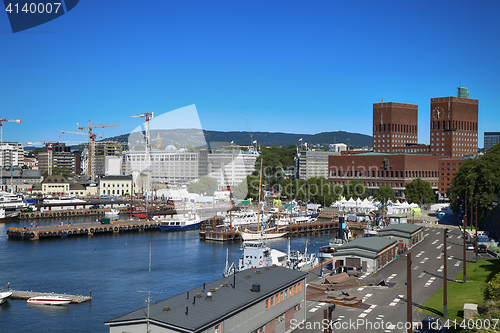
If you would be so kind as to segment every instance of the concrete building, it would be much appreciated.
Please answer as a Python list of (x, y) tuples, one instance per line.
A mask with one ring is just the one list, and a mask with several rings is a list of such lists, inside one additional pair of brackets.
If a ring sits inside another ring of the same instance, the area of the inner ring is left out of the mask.
[(500, 143), (500, 132), (484, 132), (484, 151), (485, 153), (493, 146), (498, 143)]
[[(95, 157), (96, 155), (96, 171), (98, 176), (108, 175), (106, 172), (106, 167), (109, 166), (106, 161), (111, 157), (117, 158), (121, 160), (124, 147), (121, 143), (113, 141), (101, 141), (95, 143), (96, 152)], [(121, 163), (120, 168), (116, 175), (121, 175)], [(112, 159), (115, 163), (116, 159)], [(116, 171), (113, 171), (114, 176)]]
[(144, 172), (149, 170), (152, 183), (171, 184), (186, 184), (199, 178), (198, 162), (199, 154), (197, 151), (191, 151), (184, 149), (178, 149), (172, 145), (168, 145), (165, 150), (151, 150), (150, 155), (150, 163), (147, 160), (145, 151), (127, 151), (123, 152), (123, 161), (124, 175), (131, 175), (135, 172)]
[(344, 244), (337, 248), (337, 252), (334, 254), (333, 261), (336, 267), (342, 266), (355, 267), (361, 267), (363, 272), (375, 272), (393, 260), (397, 254), (396, 244), (396, 240), (389, 239), (381, 237), (361, 237)]
[(340, 153), (340, 152), (348, 150), (347, 149), (347, 145), (342, 143), (337, 143), (335, 144), (329, 144), (329, 151), (332, 152), (336, 152)]
[(405, 249), (410, 249), (417, 244), (423, 240), (423, 227), (421, 226), (408, 223), (401, 224), (392, 224), (378, 231), (378, 236), (381, 237), (387, 238), (392, 240), (396, 240), (396, 246), (398, 247), (398, 251), (402, 251)]
[(232, 146), (230, 147), (223, 147), (219, 149), (213, 149), (208, 154), (208, 176), (217, 180), (218, 187), (221, 188), (234, 187), (240, 183), (255, 170), (255, 163), (259, 153), (253, 150), (243, 150), (238, 146)]
[(116, 176), (121, 175), (122, 167), (122, 161), (121, 157), (117, 156), (105, 156), (104, 162), (105, 166), (104, 176)]
[(329, 156), (339, 156), (340, 152), (325, 151), (315, 150), (300, 150), (297, 155), (295, 159), (295, 177), (301, 180), (306, 180), (313, 177), (321, 177), (328, 178), (328, 160)]
[[(17, 150), (17, 161), (13, 160), (12, 161), (11, 163), (15, 166), (21, 166), (21, 168), (24, 164), (24, 159), (25, 153), (24, 146), (22, 143), (12, 142), (2, 142), (2, 146), (8, 146), (13, 148)], [(7, 166), (3, 164), (2, 164), (0, 165)]]
[(99, 196), (124, 196), (132, 193), (132, 188), (133, 184), (132, 180), (132, 176), (106, 176), (99, 179), (98, 192), (99, 190)]
[(306, 286), (305, 273), (280, 267), (270, 267), (266, 268), (245, 270), (237, 273), (232, 276), (215, 281), (151, 305), (148, 309), (144, 308), (104, 323), (110, 327), (110, 333), (126, 332), (135, 333), (150, 331), (157, 333), (177, 332), (210, 333), (272, 332), (281, 333), (290, 332), (293, 326), (306, 320), (305, 296)]
[(43, 152), (38, 153), (38, 168), (44, 172), (48, 172), (49, 166), (52, 168), (56, 167), (67, 168), (71, 171), (74, 176), (76, 169), (76, 161), (75, 154), (71, 151), (71, 147), (67, 146), (63, 143), (51, 143), (43, 147)]

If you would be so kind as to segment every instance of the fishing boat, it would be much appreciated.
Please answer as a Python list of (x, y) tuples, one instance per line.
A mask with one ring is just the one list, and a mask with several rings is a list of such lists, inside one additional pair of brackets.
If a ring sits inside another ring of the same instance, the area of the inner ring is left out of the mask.
[(2, 304), (6, 302), (7, 302), (7, 300), (11, 297), (13, 293), (8, 291), (6, 292), (0, 292), (0, 304)]
[[(169, 218), (164, 218), (160, 219), (161, 223), (160, 224), (160, 231), (176, 231), (194, 229), (199, 228), (203, 222), (199, 215), (195, 213), (187, 213), (185, 214), (176, 214)], [(153, 219), (157, 219), (156, 217)]]
[(44, 305), (65, 305), (69, 304), (72, 300), (71, 298), (68, 298), (60, 296), (35, 296), (37, 297), (32, 297), (27, 300), (28, 305), (29, 304)]

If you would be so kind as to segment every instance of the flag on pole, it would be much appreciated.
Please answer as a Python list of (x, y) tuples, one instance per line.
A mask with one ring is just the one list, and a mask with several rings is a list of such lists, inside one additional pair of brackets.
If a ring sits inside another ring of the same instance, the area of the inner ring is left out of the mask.
[(257, 140), (254, 140), (253, 143), (257, 143)]

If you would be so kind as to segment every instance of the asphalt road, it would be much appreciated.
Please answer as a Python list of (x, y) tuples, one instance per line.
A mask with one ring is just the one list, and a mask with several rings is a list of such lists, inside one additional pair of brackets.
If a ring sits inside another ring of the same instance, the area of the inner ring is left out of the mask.
[[(358, 308), (352, 308), (341, 306), (336, 306), (332, 317), (338, 321), (332, 332), (406, 332), (407, 296), (406, 276), (407, 266), (406, 255), (402, 255), (379, 271), (391, 286), (387, 287), (370, 286), (344, 290), (350, 295), (362, 299), (365, 306)], [(424, 240), (411, 249), (412, 283), (412, 321), (416, 323), (429, 316), (414, 312), (430, 297), (443, 286), (444, 244), (444, 228), (424, 226)], [(449, 281), (463, 269), (463, 239), (459, 230), (455, 228), (448, 231), (447, 248), (447, 276)], [(295, 332), (322, 332), (327, 324), (324, 320), (324, 309), (328, 308), (329, 304), (306, 301), (306, 322), (296, 328)], [(470, 250), (467, 253), (467, 263), (475, 259), (475, 252)], [(320, 279), (312, 274), (308, 278), (308, 282), (316, 282)], [(487, 253), (482, 253), (479, 257), (490, 257)], [(335, 296), (341, 292), (330, 292)], [(440, 313), (436, 313), (436, 318), (440, 316)], [(442, 312), (441, 308), (437, 311)]]

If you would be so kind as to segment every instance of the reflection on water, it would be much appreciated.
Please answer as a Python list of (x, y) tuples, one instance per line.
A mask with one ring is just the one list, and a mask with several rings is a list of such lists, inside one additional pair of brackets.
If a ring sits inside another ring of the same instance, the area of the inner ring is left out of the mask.
[[(154, 231), (61, 238), (36, 241), (8, 240), (6, 230), (10, 227), (28, 226), (36, 221), (39, 225), (96, 221), (87, 217), (69, 217), (62, 220), (31, 220), (5, 224), (0, 224), (0, 286), (5, 291), (9, 282), (11, 289), (86, 295), (92, 294), (93, 300), (89, 302), (64, 306), (28, 306), (26, 301), (12, 300), (0, 306), (0, 325), (2, 332), (17, 332), (22, 322), (22, 331), (45, 332), (66, 332), (70, 330), (100, 332), (109, 332), (105, 322), (145, 306), (146, 294), (137, 291), (148, 291), (149, 248), (151, 243), (152, 257), (151, 291), (162, 293), (152, 295), (156, 302), (211, 281), (221, 278), (228, 248), (230, 262), (236, 262), (242, 255), (239, 242), (228, 243), (201, 241), (197, 230), (177, 232), (166, 232)], [(309, 252), (317, 252), (319, 247), (327, 244), (332, 235), (327, 233), (291, 238), (291, 249), (303, 251), (307, 239)], [(268, 240), (270, 247), (286, 252), (287, 238)]]

